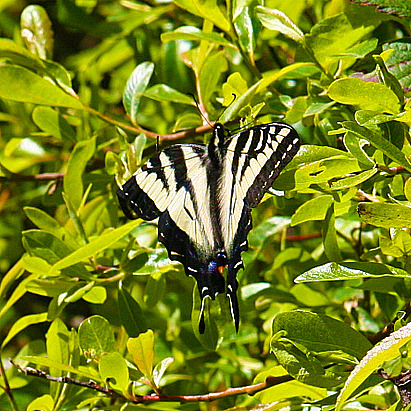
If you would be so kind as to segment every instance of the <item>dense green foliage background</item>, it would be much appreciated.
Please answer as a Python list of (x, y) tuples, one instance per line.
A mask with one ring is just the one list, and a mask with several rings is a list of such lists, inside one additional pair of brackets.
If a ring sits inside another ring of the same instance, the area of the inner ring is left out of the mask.
[[(410, 140), (411, 106), (408, 99), (411, 82), (410, 4), (405, 1), (376, 2), (378, 7), (340, 0), (326, 1), (226, 0), (123, 1), (59, 0), (32, 5), (28, 2), (0, 1), (0, 310), (2, 367), (0, 409), (11, 410), (228, 409), (397, 409), (407, 406), (405, 391), (394, 377), (407, 377), (411, 283), (411, 187)], [(114, 192), (156, 149), (176, 142), (207, 142), (216, 118), (232, 130), (272, 121), (284, 121), (296, 127), (304, 146), (275, 182), (274, 189), (253, 212), (254, 228), (249, 237), (249, 251), (243, 254), (245, 270), (239, 273), (241, 322), (239, 334), (234, 332), (225, 295), (207, 305), (207, 333), (198, 335), (199, 296), (193, 279), (186, 277), (180, 264), (171, 263), (157, 238), (156, 224), (124, 219)]]

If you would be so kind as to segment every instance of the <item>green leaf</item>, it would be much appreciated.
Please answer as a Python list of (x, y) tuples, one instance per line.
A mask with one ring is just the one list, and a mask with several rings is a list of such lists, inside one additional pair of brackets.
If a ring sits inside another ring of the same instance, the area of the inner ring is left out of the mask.
[(43, 131), (47, 133), (56, 138), (67, 141), (74, 142), (76, 141), (76, 135), (72, 127), (68, 123), (62, 115), (56, 110), (49, 107), (38, 106), (34, 108), (32, 114), (33, 120), (38, 127)]
[(252, 4), (242, 8), (241, 13), (234, 17), (234, 25), (237, 35), (238, 39), (241, 49), (245, 51), (250, 57), (250, 61), (254, 61), (254, 50), (256, 46), (258, 35), (261, 29), (261, 25), (259, 21), (255, 16), (255, 9), (254, 4)]
[(114, 388), (121, 391), (126, 396), (128, 392), (129, 380), (129, 373), (126, 361), (118, 352), (112, 352), (107, 354), (103, 354), (100, 359), (98, 366), (99, 366), (99, 372), (102, 379), (104, 381)]
[(399, 113), (400, 106), (398, 98), (395, 93), (383, 84), (365, 81), (358, 78), (343, 78), (335, 81), (330, 85), (327, 93), (330, 98), (340, 103), (344, 104), (357, 105), (362, 109), (395, 114)]
[(26, 46), (33, 54), (37, 55), (42, 59), (50, 59), (52, 56), (54, 40), (53, 39), (53, 33), (50, 20), (44, 8), (38, 5), (30, 5), (24, 9), (21, 15), (21, 35), (25, 42)]
[(208, 56), (201, 68), (201, 71), (199, 77), (199, 84), (203, 101), (207, 102), (207, 103), (211, 101), (212, 94), (214, 93), (218, 87), (222, 73), (226, 71), (228, 67), (226, 58), (222, 52), (216, 52)]
[[(309, 398), (313, 400), (320, 400), (327, 396), (327, 391), (325, 388), (315, 387), (296, 380), (292, 380), (275, 385), (256, 393), (253, 397), (257, 399), (261, 403), (268, 404), (290, 398), (290, 399), (295, 398), (297, 392), (299, 397)], [(286, 370), (281, 366), (278, 365), (265, 369), (256, 376), (253, 382), (254, 384), (266, 382), (267, 378), (274, 377), (278, 377), (287, 375)]]
[[(68, 343), (70, 334), (62, 320), (57, 317), (51, 324), (48, 330), (46, 339), (47, 355), (50, 360), (65, 364), (69, 364), (69, 357), (70, 359)], [(62, 385), (55, 382), (50, 383), (50, 392), (54, 399), (58, 399), (62, 392)], [(50, 367), (50, 375), (57, 377), (59, 377), (63, 375), (62, 371), (58, 368)]]
[[(408, 1), (400, 0), (373, 0), (372, 5), (378, 6), (378, 10), (390, 14), (396, 14), (402, 16), (411, 17), (411, 13)], [(368, 5), (371, 3), (367, 0), (359, 0), (358, 3)]]
[(118, 291), (118, 310), (121, 323), (125, 329), (129, 337), (133, 338), (138, 337), (140, 333), (147, 331), (147, 327), (145, 317), (139, 304), (121, 284)]
[(135, 124), (137, 123), (137, 116), (141, 98), (145, 91), (148, 85), (154, 70), (154, 63), (150, 62), (143, 62), (136, 67), (133, 72), (130, 76), (127, 82), (125, 89), (123, 93), (123, 104), (126, 111), (132, 122)]
[(23, 66), (31, 70), (36, 70), (40, 72), (44, 71), (45, 67), (45, 63), (36, 56), (23, 47), (18, 45), (13, 41), (9, 39), (4, 38), (0, 38), (0, 59), (6, 59), (12, 63), (21, 66)]
[(145, 333), (141, 333), (137, 338), (130, 338), (127, 342), (127, 348), (133, 359), (133, 361), (137, 366), (141, 373), (152, 383), (154, 382), (153, 378), (154, 358), (154, 336), (153, 331), (149, 329)]
[(255, 95), (259, 89), (259, 85), (264, 80), (260, 80), (251, 87), (243, 94), (240, 96), (235, 96), (237, 97), (232, 104), (230, 104), (220, 117), (219, 121), (222, 123), (226, 123), (236, 117), (242, 108), (246, 107), (247, 105), (251, 103), (252, 99)]
[(319, 72), (319, 69), (313, 63), (309, 62), (297, 62), (289, 65), (273, 73), (272, 72), (264, 73), (262, 81), (260, 81), (258, 86), (257, 93), (262, 91), (266, 89), (270, 85), (281, 78), (289, 78), (308, 77), (315, 74)]
[[(7, 65), (2, 65), (0, 68), (0, 97), (6, 99), (28, 103), (50, 106), (59, 106), (77, 109), (84, 109), (84, 107), (78, 99), (66, 93), (56, 85), (34, 73), (22, 67)], [(9, 86), (13, 83), (13, 87)]]
[(130, 232), (142, 222), (139, 220), (134, 220), (116, 229), (108, 230), (98, 237), (87, 244), (61, 259), (53, 265), (52, 270), (60, 270), (64, 268), (69, 267), (79, 262), (84, 261), (91, 257), (92, 257), (108, 248)]
[[(383, 44), (382, 47), (384, 51), (391, 50), (395, 51), (391, 54), (386, 63), (389, 68), (389, 70), (399, 81), (403, 88), (407, 89), (411, 88), (411, 68), (409, 62), (411, 59), (411, 43), (409, 38), (395, 40), (387, 44)], [(409, 11), (409, 5), (405, 3), (407, 11)]]
[[(23, 244), (30, 255), (38, 257), (44, 260), (49, 264), (53, 265), (49, 271), (49, 275), (55, 275), (60, 268), (55, 269), (54, 266), (69, 258), (73, 250), (65, 243), (61, 240), (49, 233), (41, 230), (29, 230), (23, 232)], [(87, 279), (89, 278), (89, 273), (82, 264), (73, 265), (81, 260), (74, 262), (76, 263), (65, 265), (64, 270), (65, 274), (73, 277)]]
[(304, 37), (304, 33), (285, 15), (282, 11), (261, 6), (256, 6), (256, 12), (257, 16), (265, 27), (271, 30), (280, 32), (281, 33), (295, 41), (301, 43)]
[(48, 394), (46, 394), (42, 396), (35, 399), (28, 405), (27, 410), (28, 411), (36, 411), (40, 410), (45, 411), (53, 411), (54, 409), (54, 401), (52, 397)]
[(345, 323), (328, 316), (314, 313), (307, 311), (297, 310), (278, 314), (274, 319), (272, 329), (272, 335), (274, 336), (281, 331), (286, 331), (286, 338), (302, 345), (312, 352), (317, 353), (340, 350), (357, 358), (361, 359), (371, 347), (371, 343), (362, 334), (355, 330)]
[(368, 141), (364, 139), (358, 138), (358, 136), (348, 131), (344, 136), (344, 144), (349, 152), (362, 164), (367, 167), (373, 167), (374, 163), (372, 159), (366, 152), (363, 147), (367, 146), (369, 145)]
[(156, 365), (153, 371), (153, 380), (156, 387), (160, 387), (161, 385), (161, 380), (163, 377), (168, 367), (174, 362), (174, 358), (170, 357), (166, 357), (168, 358), (165, 358)]
[(378, 18), (371, 15), (368, 19), (364, 19), (364, 14), (359, 11), (357, 16), (353, 13), (347, 15), (343, 13), (338, 14), (323, 20), (313, 26), (309, 34), (304, 37), (306, 45), (315, 55), (315, 58), (322, 64), (327, 66), (331, 63), (339, 59), (338, 56), (349, 50), (359, 42), (363, 38), (371, 33), (380, 22)]
[(378, 227), (393, 228), (411, 228), (411, 209), (405, 205), (386, 203), (359, 203), (357, 209), (359, 215), (362, 220), (367, 223)]
[(59, 222), (49, 215), (42, 210), (32, 207), (24, 207), (24, 211), (26, 215), (30, 220), (34, 224), (40, 229), (49, 233), (61, 240), (65, 242), (66, 245), (72, 249), (78, 248), (78, 243), (66, 229), (59, 224)]
[(42, 313), (38, 314), (32, 314), (24, 316), (18, 319), (11, 327), (6, 336), (2, 342), (1, 347), (4, 348), (8, 343), (12, 339), (21, 331), (31, 325), (36, 324), (47, 321), (47, 313)]
[(161, 38), (162, 42), (167, 42), (175, 40), (204, 40), (208, 42), (230, 47), (235, 49), (235, 45), (225, 38), (219, 34), (213, 32), (209, 33), (204, 32), (198, 28), (193, 26), (182, 26), (171, 32), (163, 33), (161, 34)]
[(99, 358), (104, 354), (114, 352), (116, 351), (116, 344), (113, 331), (108, 321), (101, 316), (95, 315), (84, 320), (80, 325), (78, 330), (79, 336), (79, 343), (81, 348), (88, 358)]
[(340, 261), (342, 258), (339, 248), (337, 240), (337, 231), (335, 225), (335, 217), (334, 204), (327, 209), (326, 217), (325, 217), (322, 231), (322, 235), (324, 247), (324, 251), (329, 260), (334, 261)]
[(93, 304), (103, 304), (107, 299), (107, 292), (105, 287), (99, 286), (93, 286), (91, 289), (82, 296), (83, 300)]
[[(324, 189), (329, 189), (329, 181), (343, 176), (347, 174), (360, 172), (361, 168), (356, 160), (347, 154), (341, 154), (343, 155), (328, 158), (324, 158), (318, 161), (314, 161), (310, 163), (302, 165), (295, 171), (295, 189), (302, 191), (312, 185), (317, 185), (324, 184)], [(294, 164), (299, 165), (299, 158), (295, 158), (296, 162)], [(278, 182), (273, 187), (281, 187), (280, 183)]]
[(350, 121), (345, 121), (341, 123), (344, 129), (351, 132), (356, 135), (360, 138), (364, 138), (370, 143), (378, 149), (382, 151), (385, 155), (395, 162), (402, 166), (409, 171), (411, 171), (411, 165), (406, 157), (402, 151), (389, 141), (383, 137), (379, 134), (365, 127), (363, 127), (354, 122)]
[(160, 270), (159, 272), (155, 272), (151, 274), (147, 282), (145, 289), (144, 301), (146, 305), (149, 309), (154, 307), (163, 296), (166, 289), (166, 277)]
[(347, 262), (341, 263), (331, 262), (311, 269), (299, 276), (294, 280), (295, 282), (312, 281), (325, 281), (346, 280), (373, 277), (391, 276), (409, 278), (411, 274), (404, 270), (383, 264), (378, 263), (358, 262)]
[(395, 331), (381, 341), (369, 351), (361, 361), (354, 369), (351, 373), (339, 395), (336, 405), (336, 411), (339, 411), (355, 390), (376, 370), (380, 367), (383, 362), (391, 360), (400, 356), (400, 349), (411, 341), (411, 323), (410, 323)]
[(194, 103), (193, 99), (189, 96), (178, 91), (164, 84), (158, 84), (148, 89), (144, 92), (144, 96), (151, 99), (159, 101), (165, 101), (183, 104), (193, 105)]
[(223, 31), (228, 33), (230, 30), (230, 25), (227, 19), (224, 15), (219, 8), (216, 0), (174, 0), (175, 4), (180, 7), (186, 10), (190, 13), (198, 16), (202, 18), (207, 19), (213, 23)]
[(83, 196), (83, 176), (87, 163), (94, 155), (96, 148), (96, 136), (87, 140), (79, 141), (75, 146), (71, 153), (63, 183), (64, 192), (67, 197), (76, 210), (80, 207)]
[(5, 303), (2, 307), (0, 311), (0, 318), (7, 313), (10, 309), (26, 292), (26, 285), (31, 281), (38, 278), (40, 274), (31, 274), (18, 283), (17, 287), (13, 290), (12, 294), (8, 297)]
[(292, 217), (290, 225), (293, 226), (308, 221), (317, 220), (322, 221), (326, 218), (327, 211), (333, 201), (333, 197), (330, 195), (324, 195), (322, 196), (316, 197), (304, 203), (297, 209)]
[[(20, 278), (24, 273), (25, 270), (24, 265), (22, 259), (21, 259), (15, 263), (9, 270), (5, 275), (3, 275), (1, 280), (0, 287), (0, 298), (4, 300), (5, 300), (5, 295), (14, 282)], [(10, 298), (9, 296), (8, 299)], [(1, 313), (0, 316), (1, 318)]]
[(376, 167), (365, 171), (349, 177), (341, 178), (340, 180), (331, 182), (331, 190), (343, 190), (352, 187), (356, 186), (360, 186), (361, 184), (369, 179), (373, 176), (379, 171)]

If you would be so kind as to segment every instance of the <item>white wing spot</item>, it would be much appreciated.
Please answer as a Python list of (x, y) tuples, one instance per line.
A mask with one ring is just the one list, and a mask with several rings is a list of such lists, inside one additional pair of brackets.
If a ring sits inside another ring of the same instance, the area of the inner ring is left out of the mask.
[(282, 127), (278, 133), (278, 135), (284, 136), (285, 137), (289, 134), (291, 130), (289, 128), (285, 127), (283, 127), (283, 129)]
[(236, 263), (234, 267), (235, 270), (237, 267), (242, 265), (242, 261), (240, 261)]

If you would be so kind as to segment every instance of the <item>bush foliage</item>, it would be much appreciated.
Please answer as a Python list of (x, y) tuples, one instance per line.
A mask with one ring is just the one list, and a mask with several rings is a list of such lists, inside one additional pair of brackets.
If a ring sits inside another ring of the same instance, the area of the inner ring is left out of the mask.
[[(399, 409), (407, 406), (408, 351), (411, 284), (411, 155), (410, 140), (411, 106), (407, 97), (411, 88), (410, 6), (405, 1), (378, 1), (373, 5), (338, 0), (281, 2), (274, 0), (217, 1), (213, 0), (135, 1), (57, 0), (38, 5), (3, 2), (0, 11), (0, 213), (0, 229), (1, 409), (55, 410), (202, 409)], [(232, 130), (280, 120), (295, 126), (304, 144), (253, 214), (254, 228), (249, 235), (249, 251), (243, 254), (245, 269), (239, 273), (241, 320), (239, 333), (235, 333), (225, 295), (207, 305), (207, 329), (204, 335), (198, 335), (199, 294), (192, 278), (186, 277), (181, 265), (170, 261), (164, 248), (157, 241), (156, 222), (126, 221), (114, 193), (158, 148), (177, 142), (207, 142), (215, 119)]]

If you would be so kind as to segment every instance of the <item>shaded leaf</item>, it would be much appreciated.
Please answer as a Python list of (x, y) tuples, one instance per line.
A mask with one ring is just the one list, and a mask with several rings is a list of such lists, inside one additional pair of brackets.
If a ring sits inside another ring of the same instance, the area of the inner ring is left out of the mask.
[[(80, 109), (84, 108), (80, 100), (64, 92), (56, 85), (34, 73), (22, 67), (8, 65), (0, 66), (0, 97), (7, 99), (23, 102), (49, 106), (59, 106)], [(14, 87), (9, 87), (11, 83)]]
[(7, 345), (9, 341), (15, 337), (18, 333), (26, 328), (31, 325), (36, 324), (47, 321), (47, 313), (41, 313), (39, 314), (31, 314), (24, 316), (20, 318), (13, 324), (8, 332), (6, 338), (2, 342), (1, 346), (2, 348)]
[(222, 30), (226, 32), (230, 32), (230, 26), (228, 20), (219, 8), (216, 0), (175, 0), (175, 3), (180, 7), (195, 15), (209, 20)]
[(195, 104), (192, 98), (188, 95), (182, 93), (164, 84), (158, 84), (148, 89), (144, 92), (144, 96), (151, 99), (159, 101), (168, 101), (176, 103), (192, 105)]
[(113, 332), (109, 322), (101, 316), (95, 315), (84, 320), (80, 325), (78, 330), (80, 347), (88, 358), (98, 358), (107, 353), (116, 352), (116, 344)]
[(138, 65), (130, 76), (128, 80), (125, 88), (123, 94), (123, 104), (126, 111), (132, 122), (136, 124), (137, 122), (137, 116), (141, 98), (145, 91), (148, 85), (152, 75), (154, 71), (154, 63), (150, 62), (143, 62)]
[(339, 395), (336, 405), (336, 411), (340, 410), (344, 404), (355, 390), (376, 370), (378, 369), (383, 362), (388, 361), (400, 356), (400, 349), (411, 340), (411, 323), (410, 323), (395, 331), (381, 341), (369, 351), (361, 361), (354, 369), (351, 373)]
[(294, 280), (295, 282), (310, 281), (318, 281), (358, 279), (361, 278), (386, 276), (407, 277), (411, 275), (407, 271), (394, 267), (383, 264), (371, 262), (347, 262), (341, 263), (331, 262), (311, 269), (299, 276)]
[(71, 153), (63, 183), (64, 192), (71, 204), (76, 210), (79, 208), (83, 198), (84, 189), (83, 188), (83, 176), (87, 163), (94, 155), (96, 147), (96, 136), (87, 140), (83, 140), (78, 142)]
[(127, 347), (130, 354), (132, 355), (133, 361), (141, 372), (150, 382), (153, 382), (154, 354), (154, 336), (153, 331), (149, 329), (145, 333), (141, 333), (137, 338), (130, 338), (127, 342)]
[(140, 224), (140, 220), (134, 220), (116, 229), (108, 230), (104, 233), (84, 246), (80, 248), (56, 262), (51, 269), (56, 270), (60, 270), (82, 261), (86, 260), (91, 257), (106, 249), (112, 245), (133, 230), (137, 226)]
[(23, 11), (21, 15), (21, 34), (27, 47), (33, 54), (37, 55), (42, 59), (50, 59), (52, 56), (54, 40), (53, 39), (53, 34), (51, 22), (44, 8), (38, 5), (28, 5)]
[(363, 127), (354, 122), (350, 121), (345, 121), (341, 123), (344, 129), (351, 132), (359, 137), (367, 140), (373, 145), (384, 153), (389, 158), (405, 168), (409, 171), (411, 171), (411, 165), (406, 157), (402, 151), (397, 147), (379, 134), (365, 127)]
[(73, 129), (59, 112), (49, 107), (37, 106), (33, 111), (32, 116), (35, 123), (40, 129), (54, 137), (60, 139), (68, 141), (75, 142), (76, 140), (76, 135)]
[(357, 209), (359, 215), (362, 220), (367, 223), (378, 227), (395, 228), (411, 227), (411, 208), (400, 204), (382, 203), (359, 203)]
[(213, 43), (219, 44), (230, 47), (235, 48), (235, 45), (228, 40), (224, 37), (214, 32), (208, 33), (204, 32), (198, 28), (193, 26), (182, 26), (171, 32), (163, 33), (161, 35), (161, 40), (164, 42), (183, 39), (186, 40), (204, 40)]
[(147, 327), (145, 317), (139, 304), (121, 284), (118, 291), (118, 310), (121, 323), (125, 329), (128, 335), (133, 338), (138, 337), (140, 333), (147, 331)]
[(123, 394), (127, 395), (129, 382), (129, 373), (126, 361), (118, 352), (110, 352), (112, 353), (103, 354), (101, 357), (98, 365), (101, 378), (107, 383), (115, 389), (120, 390)]
[(288, 37), (297, 42), (302, 42), (304, 35), (302, 31), (281, 11), (261, 6), (256, 6), (256, 13), (262, 24), (269, 29), (274, 31), (278, 31)]

